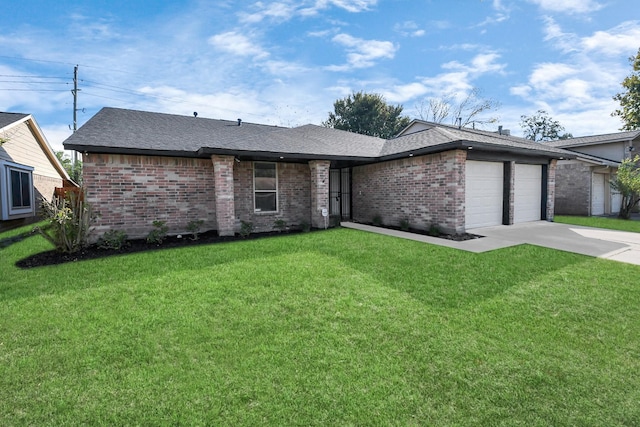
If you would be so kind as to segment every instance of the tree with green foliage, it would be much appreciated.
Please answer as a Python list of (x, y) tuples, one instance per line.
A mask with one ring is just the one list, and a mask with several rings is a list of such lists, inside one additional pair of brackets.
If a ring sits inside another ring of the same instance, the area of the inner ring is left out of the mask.
[(76, 160), (75, 165), (70, 157), (62, 151), (56, 151), (55, 154), (58, 159), (73, 181), (81, 185), (82, 179), (82, 163), (80, 160)]
[(357, 92), (334, 102), (334, 112), (330, 113), (328, 120), (323, 122), (323, 126), (386, 139), (392, 138), (408, 125), (411, 119), (401, 116), (403, 108), (400, 104), (395, 106), (387, 104), (383, 96), (379, 94), (370, 94), (362, 92)]
[(620, 103), (621, 109), (615, 110), (611, 115), (620, 117), (624, 124), (620, 130), (627, 131), (640, 129), (640, 48), (637, 55), (629, 58), (632, 68), (631, 74), (624, 79), (621, 84), (625, 90), (612, 98)]
[(634, 208), (640, 201), (640, 155), (637, 155), (633, 158), (628, 158), (624, 159), (619, 167), (615, 179), (610, 184), (613, 189), (621, 194), (622, 198), (621, 208), (619, 214), (619, 218), (626, 219), (630, 219), (631, 213)]
[(573, 136), (568, 133), (561, 134), (565, 129), (558, 121), (551, 118), (545, 110), (538, 110), (534, 115), (530, 116), (522, 115), (520, 125), (523, 130), (524, 136), (525, 138), (536, 142), (540, 142), (571, 138)]

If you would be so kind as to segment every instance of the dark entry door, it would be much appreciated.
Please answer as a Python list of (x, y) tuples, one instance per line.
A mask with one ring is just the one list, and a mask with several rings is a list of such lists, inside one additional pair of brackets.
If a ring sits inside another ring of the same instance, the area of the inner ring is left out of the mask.
[(348, 168), (344, 168), (340, 169), (330, 169), (330, 189), (329, 193), (330, 203), (330, 215), (334, 216), (338, 216), (343, 220), (351, 220), (351, 170)]

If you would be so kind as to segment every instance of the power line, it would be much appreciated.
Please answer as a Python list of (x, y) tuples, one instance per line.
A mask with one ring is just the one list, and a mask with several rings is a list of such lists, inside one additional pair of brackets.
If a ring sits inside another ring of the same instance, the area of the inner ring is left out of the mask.
[(0, 91), (12, 91), (33, 92), (67, 92), (67, 90), (65, 89), (25, 89), (5, 88), (0, 88)]

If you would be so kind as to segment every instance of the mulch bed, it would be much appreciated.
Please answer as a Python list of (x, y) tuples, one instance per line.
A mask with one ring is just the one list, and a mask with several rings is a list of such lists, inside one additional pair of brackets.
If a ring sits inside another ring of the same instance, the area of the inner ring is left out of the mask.
[[(231, 236), (219, 236), (215, 230), (199, 234), (198, 240), (192, 240), (190, 235), (183, 235), (180, 239), (176, 236), (169, 236), (160, 244), (147, 243), (146, 239), (140, 239), (128, 240), (126, 245), (118, 250), (101, 248), (94, 244), (72, 254), (64, 253), (52, 250), (32, 255), (15, 263), (17, 267), (25, 269), (107, 257), (111, 256), (135, 253), (153, 250), (161, 250), (180, 247), (256, 239), (274, 236), (301, 233), (302, 231), (295, 230), (293, 231), (253, 233), (245, 237), (239, 235)], [(463, 241), (481, 238), (482, 236), (467, 233), (451, 234), (441, 233), (436, 235), (425, 230), (416, 229), (402, 230), (398, 227), (375, 225), (381, 227), (456, 241)], [(0, 242), (0, 249), (30, 236), (30, 233), (24, 233), (14, 238)]]
[(279, 231), (260, 233), (253, 233), (245, 237), (236, 234), (235, 236), (218, 236), (217, 231), (212, 231), (199, 234), (197, 240), (193, 240), (190, 235), (186, 234), (179, 238), (176, 236), (167, 236), (165, 240), (160, 244), (147, 243), (146, 239), (138, 239), (128, 240), (125, 246), (118, 250), (101, 248), (94, 244), (72, 254), (64, 253), (52, 250), (32, 255), (16, 262), (16, 266), (23, 269), (94, 259), (107, 257), (115, 255), (129, 254), (153, 250), (162, 250), (166, 249), (198, 245), (229, 242), (241, 240), (250, 240), (274, 236), (300, 233), (303, 231)]
[(363, 224), (400, 231), (428, 236), (438, 238), (455, 241), (463, 241), (472, 240), (484, 237), (484, 236), (477, 235), (469, 233), (458, 233), (452, 234), (412, 228), (402, 230), (401, 227), (389, 225), (384, 225), (369, 223), (361, 223)]

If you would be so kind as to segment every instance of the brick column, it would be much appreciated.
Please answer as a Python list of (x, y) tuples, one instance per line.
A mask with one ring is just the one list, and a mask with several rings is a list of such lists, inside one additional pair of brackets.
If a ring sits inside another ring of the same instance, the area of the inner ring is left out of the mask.
[(215, 203), (217, 229), (219, 236), (234, 236), (235, 220), (234, 185), (233, 166), (234, 168), (234, 156), (211, 155), (214, 168), (214, 181)]
[(555, 184), (557, 163), (557, 159), (552, 159), (549, 164), (547, 168), (547, 183), (546, 181), (547, 189), (546, 212), (546, 221), (553, 221), (555, 212)]
[(324, 160), (314, 160), (309, 162), (311, 178), (311, 226), (317, 228), (324, 228), (325, 220), (321, 213), (323, 208), (329, 210), (329, 179), (330, 161)]
[(449, 231), (460, 233), (465, 232), (465, 207), (466, 203), (465, 199), (466, 183), (466, 168), (467, 150), (455, 150), (451, 159), (447, 159), (444, 167), (445, 173), (446, 187), (445, 191), (446, 199), (445, 203), (449, 204), (453, 207), (453, 211), (446, 215), (451, 218), (445, 218), (443, 223), (441, 219), (438, 224)]
[(516, 166), (515, 161), (510, 161), (508, 167), (504, 169), (510, 174), (504, 177), (505, 187), (505, 191), (504, 195), (507, 199), (508, 206), (507, 207), (507, 220), (505, 224), (503, 220), (503, 225), (513, 225), (515, 216), (515, 168)]

